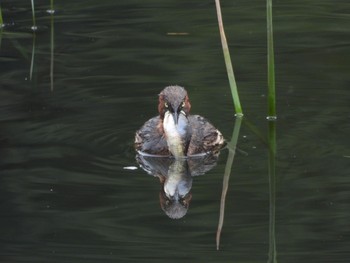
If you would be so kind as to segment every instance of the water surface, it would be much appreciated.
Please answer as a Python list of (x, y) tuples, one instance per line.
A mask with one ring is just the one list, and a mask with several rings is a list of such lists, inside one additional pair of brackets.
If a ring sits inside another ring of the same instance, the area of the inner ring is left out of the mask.
[[(161, 209), (159, 202), (160, 181), (141, 169), (126, 171), (125, 166), (137, 166), (133, 144), (134, 132), (148, 119), (157, 114), (157, 95), (167, 84), (185, 85), (190, 95), (193, 113), (205, 116), (230, 140), (234, 123), (233, 109), (217, 26), (214, 1), (117, 1), (56, 1), (54, 19), (47, 13), (48, 3), (41, 1), (36, 3), (38, 31), (33, 38), (30, 1), (2, 1), (1, 5), (6, 26), (1, 34), (0, 61), (0, 176), (1, 224), (0, 255), (4, 262), (179, 262), (267, 262), (271, 245), (270, 213), (266, 106), (266, 54), (265, 3), (260, 1), (222, 1), (223, 16), (245, 117), (240, 132), (227, 195), (225, 215), (219, 251), (216, 250), (215, 236), (218, 222), (223, 178), (228, 151), (223, 150), (216, 166), (204, 175), (193, 177), (191, 204), (186, 216), (178, 220), (169, 219)], [(346, 1), (291, 1), (274, 3), (274, 16), (278, 120), (276, 124), (277, 135), (275, 225), (276, 259), (280, 262), (348, 262), (350, 255), (350, 216), (349, 193), (350, 151), (349, 74), (350, 70), (349, 5)]]

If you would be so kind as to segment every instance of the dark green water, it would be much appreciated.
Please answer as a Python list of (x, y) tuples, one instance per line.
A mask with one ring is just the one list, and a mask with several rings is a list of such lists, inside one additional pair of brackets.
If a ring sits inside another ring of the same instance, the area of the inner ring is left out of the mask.
[[(187, 87), (192, 103), (192, 112), (208, 117), (229, 141), (234, 126), (233, 107), (218, 32), (214, 1), (100, 1), (55, 1), (54, 26), (54, 63), (51, 69), (51, 20), (46, 11), (49, 1), (38, 1), (35, 6), (39, 29), (33, 42), (30, 1), (1, 1), (4, 20), (8, 24), (1, 34), (0, 61), (0, 262), (268, 262), (274, 238), (277, 262), (350, 262), (350, 109), (349, 105), (350, 63), (350, 4), (346, 1), (274, 1), (274, 16), (278, 120), (276, 124), (277, 138), (275, 216), (270, 209), (266, 110), (266, 34), (264, 1), (222, 1), (223, 16), (245, 117), (240, 132), (226, 200), (225, 216), (219, 251), (215, 239), (219, 216), (222, 183), (228, 151), (223, 151), (216, 166), (204, 175), (193, 178), (191, 204), (186, 216), (178, 220), (170, 220), (159, 207), (159, 180), (140, 169), (126, 171), (125, 166), (137, 166), (133, 145), (134, 132), (148, 119), (156, 114), (157, 95), (166, 85), (177, 84)], [(268, 227), (273, 216), (275, 233)], [(33, 49), (34, 53), (32, 77), (30, 73)], [(53, 70), (53, 86), (50, 79), (50, 70)], [(253, 125), (261, 136), (256, 133), (249, 123)]]

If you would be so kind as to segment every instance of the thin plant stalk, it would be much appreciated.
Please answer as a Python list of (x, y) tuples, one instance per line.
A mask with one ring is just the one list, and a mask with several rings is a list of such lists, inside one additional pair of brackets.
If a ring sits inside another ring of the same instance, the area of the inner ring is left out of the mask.
[[(50, 47), (51, 45), (50, 55), (51, 53), (50, 60), (50, 83), (51, 91), (55, 90), (54, 89), (53, 73), (54, 71), (54, 17), (52, 13), (51, 18), (51, 36), (50, 40), (51, 44)], [(50, 7), (53, 8), (53, 6)], [(51, 10), (53, 10), (52, 8)], [(52, 1), (51, 2), (52, 4)]]
[(228, 143), (227, 147), (229, 151), (229, 152), (225, 168), (224, 176), (223, 181), (223, 188), (221, 197), (220, 208), (220, 213), (218, 227), (216, 237), (216, 246), (217, 250), (219, 250), (220, 244), (220, 239), (223, 225), (224, 221), (225, 201), (228, 188), (231, 171), (234, 158), (236, 151), (236, 147), (238, 140), (241, 124), (243, 116), (237, 116), (236, 119), (234, 128), (232, 136), (230, 143)]
[(218, 21), (221, 40), (224, 57), (227, 72), (233, 100), (236, 113), (237, 116), (243, 116), (243, 113), (239, 98), (238, 89), (237, 91), (237, 86), (233, 70), (230, 54), (225, 34), (221, 11), (220, 2), (220, 0), (215, 0)]
[(276, 239), (275, 236), (275, 221), (276, 189), (276, 122), (272, 121), (268, 122), (269, 126), (268, 137), (269, 146), (268, 163), (269, 187), (269, 244), (268, 263), (277, 263)]
[(276, 103), (275, 82), (275, 74), (274, 51), (273, 34), (272, 7), (272, 0), (267, 0), (267, 53), (268, 59), (267, 57), (268, 63), (268, 119), (276, 119)]
[(54, 1), (52, 0), (50, 0), (50, 9), (47, 10), (47, 14), (48, 13), (52, 15), (55, 13), (54, 6)]
[(36, 23), (35, 13), (34, 0), (31, 0), (32, 14), (33, 26), (31, 28), (34, 32), (37, 28)]

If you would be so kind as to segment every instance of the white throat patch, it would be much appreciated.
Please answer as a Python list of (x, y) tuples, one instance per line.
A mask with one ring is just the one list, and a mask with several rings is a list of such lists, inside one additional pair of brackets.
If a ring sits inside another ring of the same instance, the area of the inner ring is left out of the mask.
[(175, 125), (175, 121), (172, 114), (171, 113), (167, 111), (165, 114), (163, 122), (163, 126), (166, 137), (168, 148), (175, 158), (178, 157), (183, 157), (184, 155), (184, 140), (186, 136), (187, 128), (188, 124), (188, 120), (185, 115), (184, 112), (180, 112), (177, 125), (176, 123)]

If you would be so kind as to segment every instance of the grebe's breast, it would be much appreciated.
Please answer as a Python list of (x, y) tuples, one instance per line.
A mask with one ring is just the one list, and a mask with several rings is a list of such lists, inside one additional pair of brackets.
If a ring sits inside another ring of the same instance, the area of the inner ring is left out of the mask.
[(172, 155), (168, 147), (182, 147), (184, 138), (187, 150), (184, 155), (188, 156), (202, 154), (218, 153), (225, 145), (225, 142), (223, 137), (219, 130), (214, 127), (208, 120), (201, 116), (197, 115), (187, 115), (189, 129), (185, 132), (180, 128), (169, 126), (168, 139), (165, 133), (162, 119), (158, 116), (155, 117), (149, 120), (136, 132), (135, 139), (135, 147), (137, 151), (154, 155), (168, 156)]

